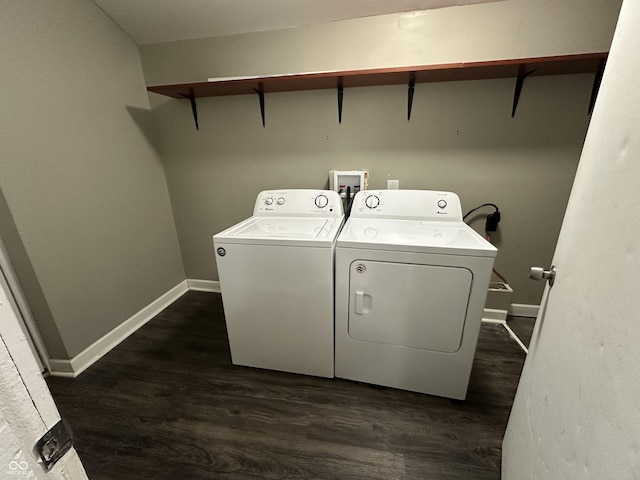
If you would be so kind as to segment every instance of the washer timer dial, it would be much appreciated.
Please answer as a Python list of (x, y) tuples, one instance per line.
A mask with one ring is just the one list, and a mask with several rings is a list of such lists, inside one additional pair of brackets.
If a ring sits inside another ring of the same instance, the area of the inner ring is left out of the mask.
[(328, 199), (325, 195), (321, 194), (317, 196), (316, 197), (314, 203), (319, 208), (323, 208), (327, 206), (328, 204)]
[(378, 196), (374, 195), (369, 195), (365, 200), (365, 205), (370, 209), (374, 209), (378, 207), (380, 203), (380, 200)]
[(447, 205), (447, 204), (446, 200), (442, 199), (438, 201), (437, 204), (439, 208), (444, 209)]
[(268, 206), (273, 204), (273, 198), (271, 197), (267, 197), (264, 201), (265, 204), (268, 205)]

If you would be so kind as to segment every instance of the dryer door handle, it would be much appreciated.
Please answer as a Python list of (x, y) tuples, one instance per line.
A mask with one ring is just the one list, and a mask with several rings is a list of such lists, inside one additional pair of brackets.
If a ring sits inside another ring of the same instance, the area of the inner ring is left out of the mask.
[(360, 290), (355, 291), (355, 307), (354, 312), (361, 315), (366, 314), (371, 312), (372, 299), (371, 295), (367, 294)]

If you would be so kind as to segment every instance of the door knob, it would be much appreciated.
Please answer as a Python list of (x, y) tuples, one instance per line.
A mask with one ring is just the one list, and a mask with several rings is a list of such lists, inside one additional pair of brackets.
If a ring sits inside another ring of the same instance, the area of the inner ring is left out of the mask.
[(551, 266), (550, 270), (545, 270), (540, 267), (531, 267), (530, 269), (529, 278), (538, 281), (544, 279), (548, 281), (549, 286), (553, 286), (556, 274), (556, 270), (555, 266)]

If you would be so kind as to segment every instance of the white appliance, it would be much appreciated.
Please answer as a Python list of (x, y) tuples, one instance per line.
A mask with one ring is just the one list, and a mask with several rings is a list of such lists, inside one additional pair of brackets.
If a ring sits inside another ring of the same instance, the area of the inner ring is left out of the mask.
[(334, 377), (334, 314), (333, 291), (335, 242), (344, 220), (341, 198), (334, 190), (265, 190), (258, 195), (252, 217), (214, 236), (213, 240), (233, 364), (325, 377)]
[(336, 248), (336, 264), (335, 373), (336, 377), (457, 399), (465, 399), (493, 264), (497, 249), (462, 221), (461, 205), (457, 195), (450, 192), (407, 190), (360, 191), (355, 197), (350, 217), (338, 238)]

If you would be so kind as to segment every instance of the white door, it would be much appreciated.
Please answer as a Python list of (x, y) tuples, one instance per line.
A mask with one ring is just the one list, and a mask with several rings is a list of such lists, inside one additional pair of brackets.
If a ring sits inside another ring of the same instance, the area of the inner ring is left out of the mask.
[(58, 412), (23, 332), (20, 327), (13, 305), (9, 300), (9, 293), (2, 277), (0, 280), (0, 478), (4, 479), (75, 480), (88, 479), (74, 449), (69, 450), (49, 471), (34, 450), (39, 439), (60, 420)]
[(41, 372), (50, 371), (49, 358), (47, 351), (27, 302), (3, 244), (2, 239), (0, 239), (0, 274), (1, 280), (5, 285), (9, 296), (9, 300), (14, 306), (19, 324), (25, 335), (27, 342), (38, 365)]
[(624, 0), (622, 10), (553, 261), (558, 270), (554, 285), (546, 290), (504, 439), (502, 470), (502, 479), (578, 480), (640, 479), (640, 0)]

